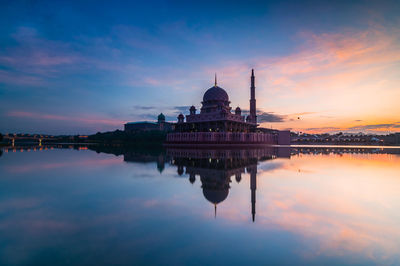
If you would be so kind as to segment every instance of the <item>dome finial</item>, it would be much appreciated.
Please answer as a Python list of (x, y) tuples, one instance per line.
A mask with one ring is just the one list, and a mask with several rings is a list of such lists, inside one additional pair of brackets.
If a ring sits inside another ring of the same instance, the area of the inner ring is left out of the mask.
[(214, 204), (214, 217), (216, 220), (217, 210), (217, 204)]
[(214, 85), (216, 88), (217, 84), (217, 74), (215, 72), (215, 85)]

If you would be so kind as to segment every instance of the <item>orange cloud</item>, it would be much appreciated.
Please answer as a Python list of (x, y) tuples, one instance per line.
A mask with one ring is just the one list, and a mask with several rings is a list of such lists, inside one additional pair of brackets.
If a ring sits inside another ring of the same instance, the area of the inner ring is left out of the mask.
[[(313, 113), (305, 118), (295, 119), (272, 125), (279, 128), (291, 128), (297, 131), (307, 132), (307, 128), (320, 128), (319, 132), (352, 130), (357, 124), (353, 121), (362, 119), (365, 125), (393, 123), (399, 119), (395, 116), (400, 112), (400, 108), (396, 101), (400, 96), (398, 78), (400, 71), (398, 64), (400, 60), (400, 31), (396, 29), (383, 29), (376, 25), (362, 31), (347, 30), (342, 33), (326, 33), (318, 34), (307, 32), (300, 33), (297, 38), (301, 44), (297, 50), (290, 55), (273, 57), (267, 56), (255, 58), (246, 63), (236, 62), (227, 62), (221, 71), (228, 79), (224, 78), (223, 86), (227, 88), (232, 98), (233, 103), (238, 102), (242, 106), (247, 106), (249, 79), (249, 68), (254, 67), (256, 71), (257, 102), (258, 108), (270, 112), (276, 112), (281, 114), (300, 113)], [(396, 126), (389, 131), (400, 131)], [(368, 128), (360, 130), (367, 132)], [(211, 68), (205, 70), (211, 72)]]

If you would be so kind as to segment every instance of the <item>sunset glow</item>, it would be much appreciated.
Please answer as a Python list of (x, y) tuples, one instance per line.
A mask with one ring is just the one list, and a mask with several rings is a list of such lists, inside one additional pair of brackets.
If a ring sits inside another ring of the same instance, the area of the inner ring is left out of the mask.
[(27, 5), (17, 1), (11, 1), (1, 6), (0, 95), (0, 131), (58, 134), (90, 134), (99, 131), (122, 129), (123, 123), (130, 121), (147, 120), (154, 121), (160, 112), (166, 114), (167, 121), (175, 121), (180, 112), (188, 113), (188, 107), (193, 104), (198, 108), (201, 96), (213, 83), (214, 73), (218, 73), (219, 85), (229, 93), (232, 106), (248, 109), (250, 69), (255, 68), (257, 106), (262, 126), (312, 133), (337, 132), (391, 133), (400, 131), (400, 108), (398, 102), (400, 98), (400, 4), (396, 1), (375, 1), (346, 3), (313, 1), (284, 3), (270, 2), (201, 4), (161, 1), (156, 4), (133, 3), (127, 6), (111, 6), (76, 3), (34, 3)]

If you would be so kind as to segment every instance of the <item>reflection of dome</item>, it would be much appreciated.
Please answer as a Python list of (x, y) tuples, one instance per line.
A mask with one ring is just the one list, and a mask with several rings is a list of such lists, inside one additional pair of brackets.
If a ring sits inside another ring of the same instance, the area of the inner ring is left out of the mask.
[(239, 183), (241, 180), (241, 174), (239, 173), (235, 175), (236, 182)]
[(227, 92), (223, 89), (217, 86), (214, 86), (212, 87), (206, 91), (203, 97), (203, 102), (214, 101), (221, 101), (228, 102), (229, 100), (229, 98)]
[(219, 190), (203, 189), (203, 194), (206, 199), (210, 202), (214, 204), (217, 204), (225, 200), (227, 197), (229, 193), (229, 188), (224, 188), (226, 189)]

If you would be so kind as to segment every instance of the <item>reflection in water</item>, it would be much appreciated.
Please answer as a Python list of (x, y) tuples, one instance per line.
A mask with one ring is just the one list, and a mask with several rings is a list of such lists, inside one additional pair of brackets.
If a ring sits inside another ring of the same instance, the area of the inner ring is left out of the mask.
[[(90, 264), (94, 261), (106, 264), (195, 264), (199, 265), (218, 264), (244, 264), (329, 265), (348, 264), (369, 265), (377, 264), (398, 265), (400, 261), (400, 218), (397, 211), (400, 207), (399, 189), (400, 149), (329, 147), (313, 147), (245, 149), (135, 149), (124, 147), (47, 145), (40, 147), (17, 147), (4, 149), (0, 162), (0, 265), (55, 264)], [(56, 254), (52, 258), (44, 254)]]
[(255, 222), (256, 204), (257, 164), (262, 161), (271, 160), (278, 157), (283, 157), (290, 158), (290, 148), (273, 148), (269, 147), (261, 149), (218, 149), (214, 150), (188, 149), (175, 149), (171, 148), (167, 149), (167, 154), (170, 159), (171, 164), (177, 166), (177, 171), (180, 176), (185, 172), (189, 177), (189, 182), (194, 183), (196, 179), (196, 175), (200, 177), (204, 197), (214, 205), (215, 218), (217, 214), (217, 205), (222, 202), (228, 197), (232, 175), (235, 176), (236, 181), (240, 183), (242, 173), (246, 173), (250, 174), (251, 204), (252, 221)]

